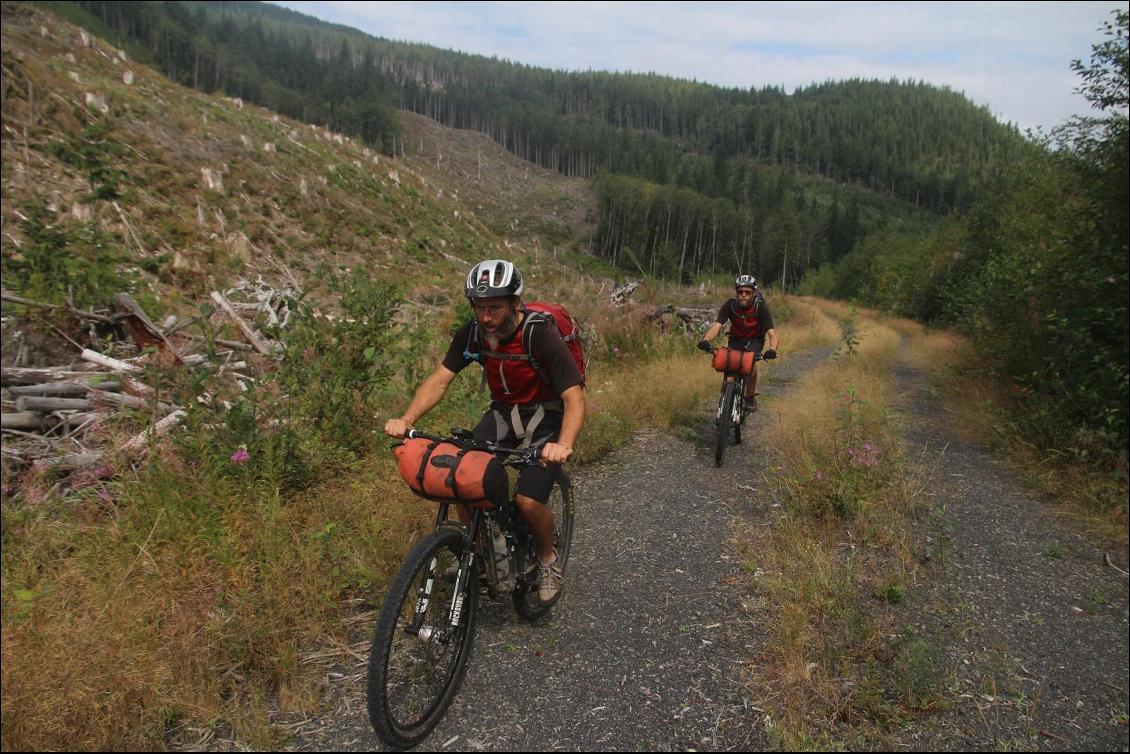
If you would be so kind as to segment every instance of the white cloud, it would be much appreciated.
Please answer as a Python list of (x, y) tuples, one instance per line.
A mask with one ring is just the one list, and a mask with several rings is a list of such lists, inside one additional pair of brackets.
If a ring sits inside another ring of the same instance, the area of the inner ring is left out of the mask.
[(1086, 109), (1086, 102), (1073, 92), (1079, 80), (1069, 67), (1072, 59), (1089, 60), (1092, 46), (1104, 39), (1098, 29), (1122, 3), (1106, 1), (1083, 2), (993, 3), (814, 2), (810, 3), (458, 2), (284, 2), (276, 3), (379, 36), (513, 60), (528, 65), (569, 70), (653, 71), (672, 76), (743, 88), (782, 85), (788, 91), (811, 83), (855, 77), (924, 80), (960, 91), (1004, 120), (1026, 127), (1051, 127)]

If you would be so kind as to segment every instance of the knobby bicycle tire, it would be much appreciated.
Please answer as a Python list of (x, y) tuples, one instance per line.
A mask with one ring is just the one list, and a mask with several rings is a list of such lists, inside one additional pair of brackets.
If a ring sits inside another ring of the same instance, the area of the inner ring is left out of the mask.
[(721, 466), (732, 428), (733, 420), (734, 383), (727, 382), (724, 389), (721, 410), (718, 423), (715, 453), (715, 466)]
[[(464, 548), (463, 534), (457, 530), (446, 528), (431, 533), (412, 549), (390, 586), (374, 631), (367, 676), (367, 699), (370, 722), (378, 735), (388, 746), (408, 748), (422, 741), (441, 720), (457, 691), (470, 659), (477, 615), (479, 570), (478, 559), (474, 558), (462, 588), (462, 600), (457, 601), (461, 614), (459, 625), (448, 637), (443, 634), (450, 622), (456, 581), (444, 572), (453, 564), (457, 567)], [(432, 589), (423, 617), (418, 615), (426, 588)], [(405, 630), (412, 622), (430, 630), (412, 634)], [(428, 693), (434, 697), (418, 698)]]

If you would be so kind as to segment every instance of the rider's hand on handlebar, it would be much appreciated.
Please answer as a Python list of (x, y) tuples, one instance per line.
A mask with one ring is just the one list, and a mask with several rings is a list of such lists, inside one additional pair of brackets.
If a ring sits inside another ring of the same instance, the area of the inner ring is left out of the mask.
[(697, 342), (697, 348), (705, 352), (711, 352), (711, 347), (710, 342), (704, 339)]
[(391, 437), (399, 439), (403, 439), (407, 433), (412, 427), (408, 422), (401, 418), (389, 419), (384, 426), (384, 432)]
[(764, 352), (762, 358), (766, 360), (771, 360), (777, 358), (777, 352), (773, 349), (769, 349)]
[(556, 464), (564, 463), (572, 455), (573, 451), (572, 447), (556, 443), (550, 442), (543, 445), (540, 455), (540, 460), (545, 463)]

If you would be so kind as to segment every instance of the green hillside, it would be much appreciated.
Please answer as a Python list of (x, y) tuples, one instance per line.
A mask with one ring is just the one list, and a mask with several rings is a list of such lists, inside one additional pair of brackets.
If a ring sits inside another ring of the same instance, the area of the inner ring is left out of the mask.
[[(386, 154), (405, 149), (397, 109), (418, 113), (450, 127), (478, 131), (522, 159), (569, 176), (590, 177), (605, 173), (634, 179), (617, 183), (615, 202), (601, 201), (595, 248), (606, 259), (626, 268), (687, 280), (702, 273), (758, 262), (753, 272), (767, 282), (789, 284), (824, 263), (837, 261), (871, 232), (891, 222), (922, 224), (934, 216), (967, 209), (1000, 167), (1033, 149), (1012, 127), (1000, 123), (961, 94), (919, 82), (853, 80), (815, 84), (788, 95), (775, 88), (732, 89), (648, 74), (550, 71), (508, 61), (381, 39), (273, 6), (247, 2), (135, 4), (84, 2), (59, 5), (61, 10), (151, 63), (180, 83), (241, 98), (308, 122), (357, 136)], [(656, 192), (665, 193), (665, 209), (680, 219), (675, 233), (688, 237), (679, 247), (642, 232), (622, 233), (625, 226), (646, 226), (656, 213), (650, 206)], [(863, 207), (881, 205), (877, 216)]]

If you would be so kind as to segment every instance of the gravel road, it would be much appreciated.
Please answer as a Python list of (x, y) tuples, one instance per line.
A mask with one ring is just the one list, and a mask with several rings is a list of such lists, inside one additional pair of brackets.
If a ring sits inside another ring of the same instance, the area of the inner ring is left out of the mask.
[[(763, 750), (768, 746), (761, 711), (754, 707), (740, 681), (765, 642), (731, 540), (734, 517), (761, 517), (772, 502), (754, 486), (764, 466), (755, 435), (758, 422), (773, 421), (773, 404), (785, 398), (797, 377), (830, 355), (824, 350), (793, 355), (772, 365), (744, 445), (729, 449), (722, 469), (713, 467), (712, 406), (704, 406), (700, 419), (678, 431), (640, 431), (629, 446), (595, 465), (574, 471), (576, 525), (564, 595), (547, 619), (532, 625), (519, 619), (509, 602), (484, 599), (471, 663), (454, 705), (420, 750)], [(945, 702), (899, 729), (893, 739), (899, 748), (922, 750), (1000, 749), (1127, 750), (1127, 578), (1102, 565), (1102, 555), (983, 450), (959, 440), (945, 428), (944, 411), (924, 376), (904, 366), (899, 373), (908, 444), (933, 473), (932, 560), (924, 581), (908, 591), (904, 620), (940, 650)], [(365, 714), (363, 657), (336, 675), (332, 710), (295, 728), (288, 750), (381, 750)], [(214, 740), (208, 748), (244, 748)], [(1125, 553), (1112, 554), (1125, 570)]]

